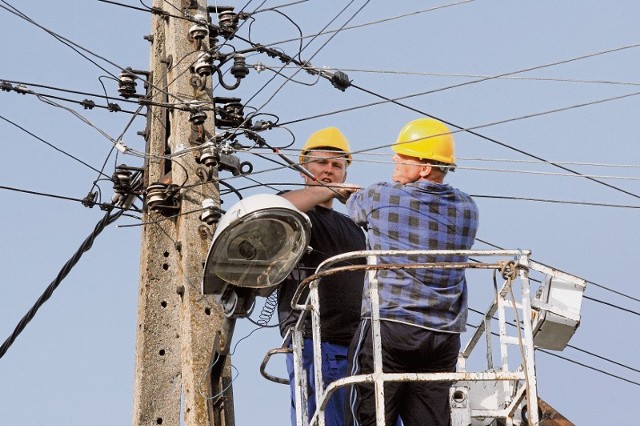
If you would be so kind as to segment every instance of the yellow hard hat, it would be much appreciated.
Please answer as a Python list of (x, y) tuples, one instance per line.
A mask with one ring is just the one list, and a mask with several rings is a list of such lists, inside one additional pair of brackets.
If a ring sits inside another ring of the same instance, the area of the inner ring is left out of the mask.
[(455, 164), (454, 151), (454, 140), (447, 126), (438, 120), (430, 118), (422, 118), (411, 121), (401, 129), (396, 142), (391, 148), (397, 153), (422, 159), (426, 159), (448, 164)]
[(335, 127), (329, 127), (327, 128), (321, 129), (313, 133), (307, 140), (299, 156), (299, 161), (302, 165), (304, 161), (304, 157), (308, 151), (320, 148), (332, 148), (342, 151), (347, 154), (345, 156), (348, 165), (351, 163), (352, 159), (349, 142), (339, 129)]

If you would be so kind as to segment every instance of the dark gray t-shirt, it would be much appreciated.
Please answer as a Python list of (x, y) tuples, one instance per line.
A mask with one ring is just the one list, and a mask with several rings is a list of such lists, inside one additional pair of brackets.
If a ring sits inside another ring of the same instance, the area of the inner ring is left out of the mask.
[[(328, 208), (317, 206), (307, 212), (312, 224), (310, 245), (314, 251), (303, 256), (297, 267), (281, 285), (278, 291), (278, 310), (281, 334), (284, 335), (289, 327), (294, 325), (300, 313), (291, 309), (291, 300), (299, 282), (315, 272), (317, 266), (330, 257), (352, 251), (365, 250), (366, 238), (363, 230), (347, 216)], [(364, 271), (357, 272), (346, 272), (326, 277), (321, 280), (319, 290), (321, 313), (320, 311), (322, 340), (348, 346), (359, 322), (364, 278)], [(308, 313), (306, 317), (305, 337), (311, 337), (310, 316)], [(350, 260), (350, 264), (366, 264), (365, 259)], [(306, 291), (299, 303), (303, 303), (309, 291)], [(344, 266), (344, 264), (333, 266)]]

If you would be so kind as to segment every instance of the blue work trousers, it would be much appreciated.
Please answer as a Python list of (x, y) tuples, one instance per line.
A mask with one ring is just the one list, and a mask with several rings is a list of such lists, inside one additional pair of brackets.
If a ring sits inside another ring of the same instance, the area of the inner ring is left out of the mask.
[[(325, 388), (334, 381), (346, 376), (348, 369), (348, 346), (340, 345), (322, 341), (321, 345), (322, 361), (322, 380)], [(313, 340), (305, 339), (302, 353), (303, 367), (306, 373), (309, 420), (313, 415), (316, 409), (315, 390), (315, 377), (313, 365)], [(325, 426), (345, 426), (345, 404), (346, 388), (341, 388), (333, 392), (325, 409)], [(296, 426), (295, 385), (293, 354), (291, 353), (286, 355), (286, 360), (290, 383), (291, 405), (291, 425)]]

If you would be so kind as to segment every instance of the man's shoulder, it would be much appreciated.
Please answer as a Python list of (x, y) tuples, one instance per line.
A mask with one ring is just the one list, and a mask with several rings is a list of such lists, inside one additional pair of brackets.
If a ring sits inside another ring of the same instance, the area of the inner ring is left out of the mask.
[(306, 213), (310, 216), (316, 217), (319, 219), (325, 218), (333, 220), (346, 221), (352, 223), (356, 226), (351, 217), (344, 213), (337, 211), (333, 209), (320, 206), (315, 206)]

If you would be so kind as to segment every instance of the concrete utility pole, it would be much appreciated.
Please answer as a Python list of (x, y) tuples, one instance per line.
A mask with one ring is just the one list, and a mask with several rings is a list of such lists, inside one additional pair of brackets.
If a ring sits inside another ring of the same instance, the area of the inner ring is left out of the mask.
[[(189, 38), (189, 30), (195, 23), (171, 16), (206, 14), (206, 0), (153, 0), (155, 12), (162, 10), (168, 14), (152, 13), (151, 60), (149, 93), (154, 105), (148, 107), (147, 144), (148, 157), (145, 177), (146, 199), (142, 233), (141, 264), (137, 327), (133, 425), (180, 425), (182, 416), (184, 426), (233, 426), (233, 405), (230, 381), (230, 360), (225, 357), (221, 375), (227, 391), (210, 399), (210, 366), (213, 344), (225, 341), (224, 318), (219, 307), (211, 297), (201, 295), (202, 270), (211, 236), (198, 230), (202, 224), (199, 213), (187, 213), (199, 210), (204, 197), (219, 200), (218, 188), (210, 182), (204, 184), (196, 172), (197, 163), (192, 151), (168, 160), (160, 157), (197, 145), (214, 133), (213, 112), (209, 111), (205, 124), (194, 125), (190, 121), (190, 112), (184, 110), (185, 103), (196, 101), (211, 104), (211, 78), (195, 75), (190, 68), (198, 56), (198, 50), (208, 48), (208, 36), (200, 41)], [(170, 109), (155, 103), (172, 104)]]

